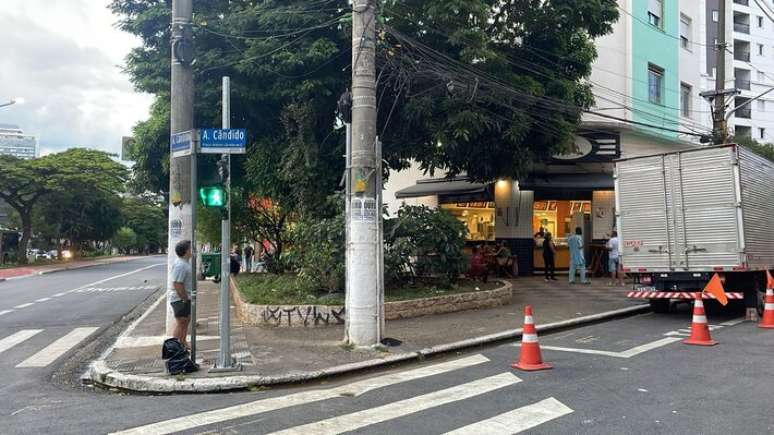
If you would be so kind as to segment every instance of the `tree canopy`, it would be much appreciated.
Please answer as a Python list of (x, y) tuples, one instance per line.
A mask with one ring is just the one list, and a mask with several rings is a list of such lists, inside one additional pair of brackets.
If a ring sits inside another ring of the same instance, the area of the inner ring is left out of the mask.
[[(589, 75), (595, 55), (592, 39), (609, 32), (619, 13), (614, 0), (387, 0), (379, 2), (378, 43), (378, 130), (383, 141), (385, 158), (393, 169), (403, 168), (411, 158), (427, 169), (440, 168), (481, 180), (520, 175), (535, 162), (570, 148), (582, 111), (592, 105), (592, 93), (582, 79)], [(335, 118), (336, 101), (350, 84), (351, 45), (350, 4), (345, 0), (272, 0), (253, 2), (211, 1), (195, 3), (194, 31), (196, 46), (196, 126), (219, 125), (220, 76), (232, 77), (232, 125), (249, 129), (251, 144), (241, 185), (260, 196), (268, 196), (279, 203), (312, 214), (325, 206), (324, 199), (337, 188), (343, 169), (343, 130)], [(110, 8), (121, 17), (119, 27), (141, 38), (144, 44), (129, 55), (126, 69), (137, 89), (157, 95), (150, 119), (136, 126), (135, 183), (142, 188), (162, 192), (168, 190), (169, 44), (170, 4), (156, 0), (113, 0)]]

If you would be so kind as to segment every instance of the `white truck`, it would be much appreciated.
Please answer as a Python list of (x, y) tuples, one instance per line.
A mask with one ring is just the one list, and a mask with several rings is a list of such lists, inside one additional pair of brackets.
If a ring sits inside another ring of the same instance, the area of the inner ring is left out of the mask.
[[(634, 277), (634, 287), (627, 297), (648, 299), (655, 312), (667, 312), (673, 300), (692, 300), (694, 292), (702, 290), (715, 273), (719, 274), (729, 299), (743, 300), (747, 308), (756, 308), (762, 311), (766, 280), (765, 271), (774, 269), (774, 163), (741, 146), (731, 144), (699, 148), (665, 154), (623, 159), (616, 162), (615, 173), (616, 212), (621, 250), (622, 270)], [(705, 293), (704, 298), (711, 299), (711, 295)]]

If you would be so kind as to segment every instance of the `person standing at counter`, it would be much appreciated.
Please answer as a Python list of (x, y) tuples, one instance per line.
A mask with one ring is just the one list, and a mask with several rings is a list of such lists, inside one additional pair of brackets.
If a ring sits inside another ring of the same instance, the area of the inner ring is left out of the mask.
[(568, 238), (568, 246), (570, 254), (569, 284), (575, 284), (576, 272), (579, 268), (581, 281), (582, 284), (591, 284), (586, 278), (586, 268), (583, 247), (582, 229), (578, 226), (575, 230), (575, 234)]
[(555, 275), (555, 259), (556, 247), (553, 241), (552, 235), (549, 231), (544, 234), (543, 249), (543, 253), (545, 277), (545, 281), (548, 282), (552, 280), (556, 281), (557, 279)]

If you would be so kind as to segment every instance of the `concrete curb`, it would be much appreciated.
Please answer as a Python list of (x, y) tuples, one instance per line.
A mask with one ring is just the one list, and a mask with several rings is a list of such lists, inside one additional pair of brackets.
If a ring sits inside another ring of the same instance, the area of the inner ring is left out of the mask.
[[(429, 356), (483, 345), (520, 337), (523, 330), (519, 328), (455, 342), (434, 346), (417, 351), (397, 354), (378, 359), (342, 365), (315, 371), (293, 372), (273, 376), (251, 375), (233, 375), (205, 378), (188, 378), (180, 380), (169, 376), (165, 377), (125, 374), (108, 367), (104, 359), (99, 359), (91, 363), (85, 377), (96, 385), (143, 393), (203, 393), (222, 392), (246, 389), (253, 387), (303, 382), (390, 365), (395, 363), (411, 361), (420, 361)], [(649, 311), (649, 305), (634, 306), (537, 326), (538, 332), (548, 332)]]
[(0, 278), (0, 282), (8, 280), (17, 280), (36, 276), (40, 276), (63, 272), (67, 271), (84, 269), (94, 267), (105, 265), (118, 264), (134, 261), (143, 258), (147, 258), (144, 256), (142, 257), (133, 257), (118, 261), (107, 262), (103, 262), (74, 266), (69, 266), (61, 268), (41, 271), (34, 272), (26, 275), (22, 275), (8, 278)]

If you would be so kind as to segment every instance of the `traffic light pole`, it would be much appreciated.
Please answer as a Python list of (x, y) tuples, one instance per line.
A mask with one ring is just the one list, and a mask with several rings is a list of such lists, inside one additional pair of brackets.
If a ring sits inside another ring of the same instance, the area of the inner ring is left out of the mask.
[[(224, 186), (226, 202), (221, 227), (222, 240), (221, 245), (221, 283), (219, 323), (220, 339), (219, 357), (215, 369), (226, 371), (237, 370), (240, 368), (235, 365), (231, 355), (230, 336), (230, 262), (230, 249), (231, 245), (230, 236), (231, 196), (230, 186), (231, 182), (231, 154), (224, 154), (222, 158), (226, 160)], [(230, 77), (223, 77), (222, 102), (222, 129), (230, 129)]]

